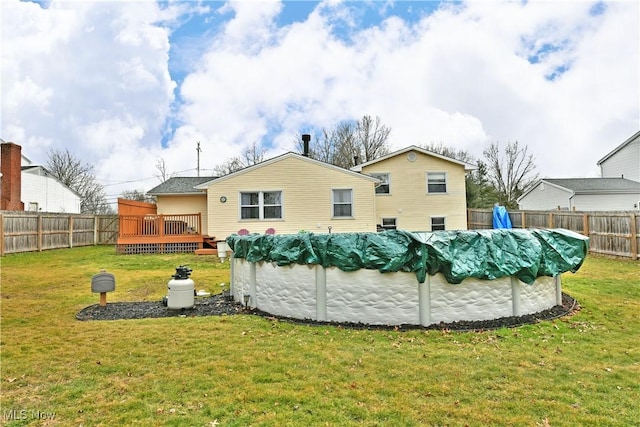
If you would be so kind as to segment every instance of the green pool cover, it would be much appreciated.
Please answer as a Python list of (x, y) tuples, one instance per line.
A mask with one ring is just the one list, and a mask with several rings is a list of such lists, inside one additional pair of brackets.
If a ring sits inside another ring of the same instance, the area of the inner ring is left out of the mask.
[(423, 284), (427, 276), (441, 272), (449, 283), (456, 284), (469, 277), (489, 280), (512, 275), (525, 283), (532, 284), (538, 276), (554, 276), (567, 271), (576, 272), (584, 262), (588, 249), (588, 238), (574, 232), (562, 229), (492, 229), (480, 230), (421, 232), (411, 232), (396, 230), (374, 233), (346, 233), (324, 234), (303, 233), (286, 235), (267, 235), (257, 234), (229, 236), (226, 240), (236, 258), (243, 258), (251, 262), (272, 262), (280, 266), (292, 264), (314, 264), (330, 267), (334, 266), (346, 272), (362, 269), (376, 269), (383, 273), (401, 271), (415, 273), (418, 281)]

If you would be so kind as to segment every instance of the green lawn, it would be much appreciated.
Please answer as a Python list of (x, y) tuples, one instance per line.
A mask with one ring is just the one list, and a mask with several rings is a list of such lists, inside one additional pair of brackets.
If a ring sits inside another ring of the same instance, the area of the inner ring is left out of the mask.
[(640, 426), (640, 262), (589, 256), (579, 273), (563, 275), (564, 290), (578, 300), (583, 309), (572, 317), (511, 329), (481, 332), (361, 330), (293, 324), (249, 315), (82, 322), (75, 319), (76, 312), (100, 299), (90, 292), (90, 277), (104, 267), (117, 277), (116, 291), (108, 295), (108, 301), (159, 300), (166, 292), (166, 284), (178, 264), (189, 264), (197, 288), (219, 293), (220, 283), (229, 281), (228, 262), (221, 265), (217, 259), (192, 255), (116, 255), (113, 247), (88, 247), (4, 256), (1, 262), (1, 425), (124, 426), (261, 426), (367, 425), (384, 426), (462, 425), (479, 426)]

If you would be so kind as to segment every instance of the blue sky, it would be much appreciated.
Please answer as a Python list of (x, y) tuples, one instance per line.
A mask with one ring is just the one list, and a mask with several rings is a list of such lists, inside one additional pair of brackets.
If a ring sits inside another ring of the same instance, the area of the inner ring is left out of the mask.
[[(169, 38), (171, 46), (168, 65), (172, 79), (180, 85), (186, 76), (193, 72), (198, 63), (192, 60), (201, 56), (206, 50), (209, 42), (221, 32), (226, 22), (234, 17), (234, 12), (226, 9), (224, 1), (209, 1), (201, 3), (207, 8), (207, 13), (189, 14), (171, 34)], [(338, 17), (332, 21), (331, 34), (347, 45), (353, 43), (353, 37), (364, 29), (378, 27), (387, 18), (396, 16), (408, 23), (412, 23), (438, 9), (440, 1), (352, 1), (344, 2), (349, 18), (343, 20)], [(274, 20), (275, 26), (282, 28), (297, 24), (303, 25), (310, 15), (322, 2), (297, 0), (283, 2), (279, 13)], [(175, 129), (178, 124), (175, 117), (170, 117), (167, 123), (167, 131), (162, 138), (162, 145), (166, 146), (173, 137)], [(271, 123), (269, 134), (276, 132), (282, 127), (277, 123)], [(178, 91), (174, 106), (178, 106), (183, 102)], [(446, 2), (451, 7), (455, 7), (460, 2)], [(267, 137), (263, 144), (270, 146), (269, 141)]]
[(67, 149), (92, 165), (113, 201), (122, 190), (148, 190), (157, 184), (155, 164), (164, 159), (171, 174), (196, 175), (196, 142), (201, 141), (201, 169), (203, 174), (255, 143), (268, 149), (267, 157), (295, 149), (296, 134), (330, 128), (343, 120), (356, 120), (366, 114), (379, 117), (391, 129), (390, 148), (441, 143), (480, 156), (490, 142), (521, 141), (534, 154), (540, 175), (550, 177), (598, 176), (597, 161), (640, 128), (640, 14), (638, 2), (571, 1), (567, 2), (474, 1), (470, 2), (394, 1), (168, 1), (38, 1), (3, 0), (0, 4), (2, 24), (0, 138), (21, 144), (25, 155), (38, 164), (45, 164), (48, 150)]

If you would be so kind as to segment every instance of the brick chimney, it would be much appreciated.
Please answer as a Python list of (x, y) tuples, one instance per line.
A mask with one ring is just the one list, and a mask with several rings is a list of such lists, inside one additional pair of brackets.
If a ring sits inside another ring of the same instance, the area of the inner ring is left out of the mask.
[(21, 146), (11, 142), (7, 142), (0, 145), (0, 172), (2, 173), (1, 184), (0, 210), (24, 211), (24, 204), (21, 200)]

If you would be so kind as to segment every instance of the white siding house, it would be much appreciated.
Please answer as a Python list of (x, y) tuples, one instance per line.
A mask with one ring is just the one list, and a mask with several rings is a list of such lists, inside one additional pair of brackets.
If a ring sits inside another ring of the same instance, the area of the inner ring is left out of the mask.
[(0, 145), (0, 176), (2, 187), (0, 209), (16, 211), (28, 211), (58, 213), (81, 213), (81, 199), (80, 195), (62, 183), (43, 167), (35, 165), (25, 156), (21, 152), (21, 146), (15, 143), (3, 141)]
[(598, 161), (597, 164), (601, 170), (601, 177), (606, 178), (611, 178), (618, 177), (640, 182), (640, 130), (624, 142)]
[(624, 211), (640, 209), (640, 182), (630, 180), (622, 178), (580, 178), (558, 179), (546, 178), (537, 182), (518, 198), (518, 202), (520, 210), (567, 210), (590, 211)]
[(33, 211), (59, 213), (81, 213), (81, 196), (62, 183), (53, 176), (42, 166), (23, 166), (21, 177), (21, 198), (24, 204), (25, 211)]
[(553, 180), (544, 179), (541, 180), (524, 193), (518, 200), (519, 208), (523, 210), (570, 210), (570, 200), (573, 195), (573, 191), (559, 184), (552, 183)]
[(553, 210), (606, 211), (619, 211), (640, 210), (640, 131), (633, 135), (597, 162), (601, 170), (601, 178), (577, 178), (561, 179), (547, 178), (540, 180), (524, 192), (518, 199), (519, 208), (523, 210)]

